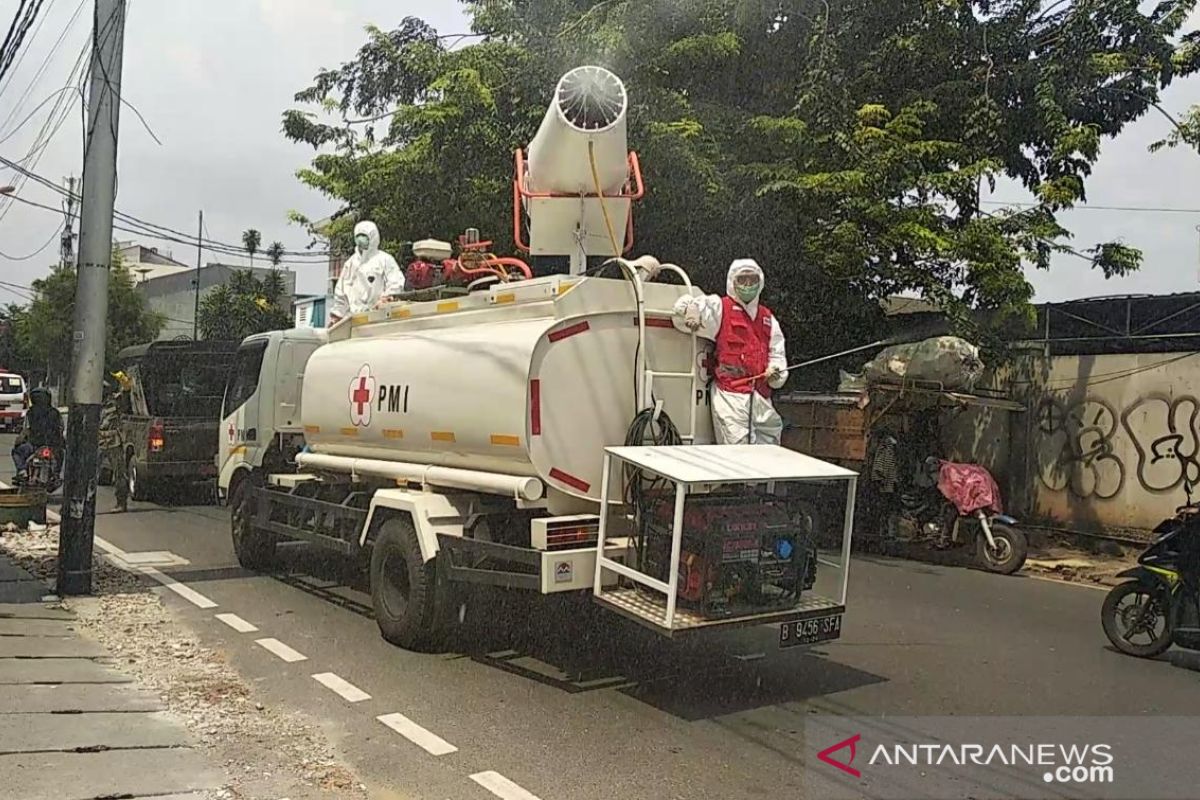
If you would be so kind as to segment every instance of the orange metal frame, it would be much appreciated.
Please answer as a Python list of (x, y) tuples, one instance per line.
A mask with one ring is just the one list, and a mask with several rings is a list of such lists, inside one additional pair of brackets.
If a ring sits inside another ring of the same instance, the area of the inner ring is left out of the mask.
[[(638, 156), (634, 150), (629, 153), (628, 162), (631, 180), (624, 191), (615, 195), (598, 195), (594, 193), (572, 194), (568, 193), (532, 192), (523, 186), (526, 172), (526, 162), (523, 150), (518, 148), (515, 153), (515, 177), (513, 183), (513, 211), (514, 241), (517, 248), (523, 252), (530, 252), (530, 245), (522, 239), (522, 199), (576, 199), (580, 198), (625, 199), (632, 202), (642, 199), (645, 194), (645, 187)], [(629, 253), (634, 243), (634, 227), (632, 209), (627, 221), (626, 236), (623, 253)]]

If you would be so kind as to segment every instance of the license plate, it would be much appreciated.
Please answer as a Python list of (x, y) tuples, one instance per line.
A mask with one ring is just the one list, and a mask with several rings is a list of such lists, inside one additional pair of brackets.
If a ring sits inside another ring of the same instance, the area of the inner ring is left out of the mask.
[(783, 648), (834, 640), (840, 637), (842, 621), (842, 614), (785, 622), (780, 625), (780, 641), (779, 646)]

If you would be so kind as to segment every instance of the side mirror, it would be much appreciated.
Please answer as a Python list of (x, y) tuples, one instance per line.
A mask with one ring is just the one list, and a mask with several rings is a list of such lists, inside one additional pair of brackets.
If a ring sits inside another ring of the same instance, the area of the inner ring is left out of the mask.
[(1184, 478), (1184, 486), (1188, 506), (1193, 504), (1193, 496), (1195, 485), (1186, 475)]

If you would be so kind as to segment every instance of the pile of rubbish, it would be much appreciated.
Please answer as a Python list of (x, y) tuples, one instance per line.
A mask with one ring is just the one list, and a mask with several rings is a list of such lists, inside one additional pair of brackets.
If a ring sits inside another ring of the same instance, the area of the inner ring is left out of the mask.
[(979, 354), (979, 348), (963, 339), (951, 336), (940, 336), (918, 342), (891, 346), (883, 350), (863, 367), (862, 372), (857, 374), (841, 371), (838, 392), (852, 393), (864, 391), (873, 385), (895, 385), (912, 384), (930, 386), (943, 390), (970, 391), (983, 374), (984, 366)]

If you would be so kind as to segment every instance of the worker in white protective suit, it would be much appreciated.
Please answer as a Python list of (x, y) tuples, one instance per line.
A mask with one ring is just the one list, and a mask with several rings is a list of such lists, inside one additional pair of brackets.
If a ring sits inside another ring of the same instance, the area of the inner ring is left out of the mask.
[(753, 259), (734, 260), (728, 271), (726, 296), (686, 296), (678, 300), (674, 308), (674, 324), (679, 330), (696, 333), (715, 342), (715, 361), (711, 370), (714, 382), (711, 401), (715, 435), (718, 444), (780, 444), (783, 424), (771, 401), (772, 390), (783, 386), (788, 377), (784, 335), (772, 312), (760, 302), (764, 279), (763, 271)]
[(371, 221), (358, 222), (354, 229), (355, 253), (346, 261), (335, 287), (330, 313), (331, 325), (348, 316), (371, 311), (405, 290), (404, 273), (391, 255), (379, 249), (380, 235), (377, 226)]

